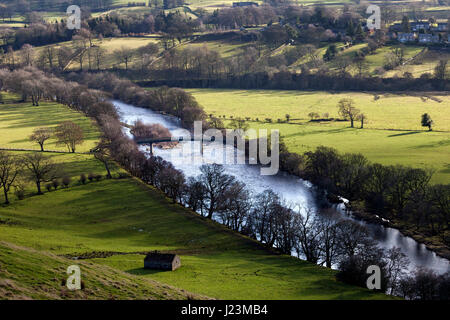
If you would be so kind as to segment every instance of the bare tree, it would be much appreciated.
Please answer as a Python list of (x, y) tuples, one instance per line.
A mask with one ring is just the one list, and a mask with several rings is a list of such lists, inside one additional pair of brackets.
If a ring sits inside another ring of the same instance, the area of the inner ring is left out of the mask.
[(154, 60), (159, 51), (159, 48), (157, 44), (153, 43), (149, 43), (148, 45), (142, 47), (137, 50), (140, 60), (141, 70), (145, 70)]
[(29, 96), (31, 97), (33, 106), (39, 106), (39, 102), (42, 97), (43, 97), (45, 89), (44, 85), (41, 80), (33, 79), (28, 79), (30, 80), (25, 80), (22, 85), (22, 94), (25, 96)]
[(125, 64), (125, 67), (127, 71), (128, 69), (128, 65), (131, 60), (133, 56), (133, 51), (130, 49), (123, 47), (122, 47), (119, 49), (114, 51), (114, 55), (120, 62)]
[(315, 219), (313, 214), (311, 210), (307, 209), (305, 214), (297, 214), (297, 228), (296, 235), (297, 241), (295, 246), (298, 256), (304, 255), (306, 260), (313, 263), (317, 263), (319, 261), (321, 252), (320, 247), (320, 238), (321, 230), (319, 227), (318, 221)]
[(34, 57), (35, 54), (33, 46), (32, 46), (29, 44), (24, 44), (22, 47), (20, 52), (22, 56), (23, 63), (27, 66), (31, 66), (33, 65)]
[(224, 195), (224, 206), (220, 212), (219, 216), (224, 224), (230, 228), (240, 232), (246, 220), (248, 213), (251, 209), (250, 192), (246, 189), (245, 184), (238, 181), (234, 181), (230, 186)]
[(172, 199), (174, 203), (183, 199), (183, 193), (185, 185), (185, 178), (184, 174), (180, 171), (176, 169), (171, 165), (167, 166), (160, 171), (158, 175), (159, 183), (160, 188)]
[(75, 123), (70, 121), (66, 121), (59, 125), (55, 129), (55, 135), (58, 141), (58, 144), (62, 145), (66, 145), (69, 151), (73, 153), (76, 151), (76, 145), (82, 144), (84, 140), (84, 135), (83, 131), (81, 127)]
[(66, 68), (71, 61), (72, 56), (73, 54), (73, 50), (70, 48), (66, 46), (61, 46), (57, 51), (57, 61), (59, 69), (62, 71)]
[(268, 189), (255, 196), (253, 209), (251, 213), (255, 228), (254, 232), (259, 238), (259, 242), (265, 243), (269, 246), (272, 246), (276, 239), (275, 232), (275, 221), (276, 209), (281, 205), (279, 196), (276, 193), (269, 189)]
[(48, 45), (44, 51), (44, 56), (45, 56), (49, 66), (50, 70), (54, 69), (53, 68), (53, 65), (54, 61), (55, 51), (53, 47)]
[(341, 116), (345, 119), (346, 119), (350, 120), (352, 129), (354, 126), (354, 120), (358, 118), (357, 117), (360, 112), (360, 110), (354, 107), (354, 102), (352, 99), (348, 98), (343, 98), (338, 102), (339, 114)]
[(360, 113), (357, 117), (357, 120), (360, 120), (361, 124), (360, 128), (362, 128), (360, 129), (364, 128), (364, 124), (366, 120), (367, 122), (367, 117), (364, 113)]
[(228, 175), (224, 173), (224, 169), (221, 165), (217, 164), (211, 164), (209, 165), (202, 165), (200, 168), (201, 174), (199, 178), (203, 185), (206, 191), (205, 200), (205, 206), (207, 210), (207, 218), (212, 219), (214, 213), (222, 209), (224, 204), (223, 200), (223, 196), (230, 186), (235, 180), (234, 177)]
[(36, 142), (40, 145), (41, 151), (44, 151), (44, 143), (49, 139), (52, 137), (52, 131), (50, 128), (42, 127), (40, 128), (38, 128), (33, 131), (32, 135), (30, 135), (30, 141), (32, 141)]
[(107, 179), (111, 179), (112, 177), (110, 170), (109, 163), (110, 156), (109, 155), (109, 150), (107, 144), (104, 142), (100, 142), (97, 147), (93, 150), (94, 157), (98, 160), (103, 163), (107, 172)]
[(387, 276), (389, 280), (390, 295), (392, 295), (397, 289), (401, 280), (405, 274), (405, 269), (406, 271), (409, 264), (409, 260), (406, 256), (401, 250), (400, 248), (394, 247), (386, 251), (385, 259), (387, 262), (386, 267), (386, 271), (388, 272)]
[(446, 60), (440, 60), (434, 69), (434, 77), (437, 79), (443, 80), (447, 78), (448, 78), (448, 61)]
[(354, 61), (356, 69), (357, 69), (359, 79), (360, 78), (362, 78), (365, 73), (369, 70), (369, 65), (365, 58), (366, 57), (362, 57), (358, 56)]
[(322, 231), (320, 234), (319, 241), (322, 259), (326, 266), (326, 267), (331, 268), (334, 263), (336, 263), (340, 255), (338, 231), (337, 222), (326, 218), (318, 223), (318, 228)]
[(92, 48), (97, 70), (100, 70), (103, 62), (103, 60), (106, 54), (106, 50), (103, 48), (99, 46), (96, 46)]
[(347, 76), (348, 72), (348, 70), (352, 65), (352, 61), (349, 57), (343, 56), (339, 56), (339, 57), (335, 59), (336, 68), (339, 70), (339, 74), (342, 78), (343, 77)]
[(73, 37), (75, 50), (79, 63), (81, 72), (83, 69), (83, 63), (86, 52), (88, 48), (88, 39), (79, 35), (77, 35)]
[(201, 181), (195, 178), (191, 177), (188, 180), (185, 195), (185, 202), (189, 208), (196, 212), (200, 210), (201, 215), (203, 215), (203, 206), (205, 198), (205, 194), (206, 194), (204, 186)]
[(29, 175), (30, 180), (36, 184), (37, 190), (39, 195), (42, 194), (41, 187), (41, 182), (48, 182), (58, 177), (58, 167), (49, 157), (45, 156), (41, 153), (37, 152), (33, 152), (24, 156), (23, 159), (25, 167), (28, 169)]
[(358, 253), (358, 249), (361, 245), (367, 239), (369, 239), (368, 234), (368, 229), (356, 222), (349, 220), (343, 220), (337, 224), (339, 238), (338, 239), (342, 252), (345, 257), (351, 257)]
[(3, 151), (0, 151), (0, 183), (4, 193), (5, 200), (5, 204), (9, 204), (8, 194), (12, 185), (13, 185), (22, 169), (22, 164), (20, 160), (15, 156), (7, 153)]

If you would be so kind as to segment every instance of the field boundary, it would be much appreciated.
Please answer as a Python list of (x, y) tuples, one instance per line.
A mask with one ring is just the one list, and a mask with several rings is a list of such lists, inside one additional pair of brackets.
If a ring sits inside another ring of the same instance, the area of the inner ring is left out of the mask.
[(29, 152), (34, 152), (51, 153), (70, 154), (86, 154), (84, 155), (94, 154), (91, 152), (74, 152), (64, 151), (50, 150), (46, 150), (42, 151), (42, 150), (31, 149), (13, 148), (6, 148), (0, 147), (0, 151), (10, 151)]

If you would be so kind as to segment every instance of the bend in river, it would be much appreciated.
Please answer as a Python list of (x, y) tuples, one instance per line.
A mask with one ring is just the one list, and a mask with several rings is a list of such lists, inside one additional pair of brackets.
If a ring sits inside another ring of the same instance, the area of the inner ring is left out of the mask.
[[(279, 194), (287, 203), (297, 204), (301, 207), (310, 209), (317, 214), (324, 213), (317, 203), (313, 188), (310, 183), (299, 178), (282, 172), (273, 176), (260, 175), (260, 168), (256, 166), (232, 164), (224, 164), (225, 172), (235, 177), (246, 184), (247, 188), (254, 194), (270, 189)], [(363, 225), (367, 226), (379, 246), (383, 248), (399, 247), (406, 255), (410, 261), (409, 270), (422, 266), (434, 270), (439, 273), (450, 271), (450, 265), (448, 260), (440, 257), (413, 239), (402, 235), (399, 230), (375, 224), (358, 221)], [(217, 142), (205, 143), (203, 156), (199, 153), (199, 142), (182, 142), (174, 149), (166, 150), (154, 148), (154, 153), (171, 162), (175, 167), (183, 172), (187, 177), (199, 175), (201, 163), (211, 163), (219, 159), (224, 155), (215, 153), (214, 150), (224, 150), (225, 156), (233, 158), (236, 154), (240, 157), (244, 157), (243, 153), (230, 146), (219, 146)], [(117, 101), (113, 101), (123, 122), (129, 124), (139, 119), (148, 124), (160, 123), (169, 129), (174, 137), (186, 136), (186, 131), (178, 125), (176, 119), (156, 113), (148, 109), (133, 106)], [(342, 204), (331, 208), (331, 215), (340, 216), (346, 215)], [(330, 214), (330, 209), (326, 209), (326, 214)]]

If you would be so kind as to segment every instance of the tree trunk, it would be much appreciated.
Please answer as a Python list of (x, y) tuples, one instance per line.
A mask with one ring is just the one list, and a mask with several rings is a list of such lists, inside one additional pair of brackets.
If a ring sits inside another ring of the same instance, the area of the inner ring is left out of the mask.
[(44, 145), (43, 143), (39, 143), (41, 148), (42, 153), (44, 150), (43, 144)]
[(5, 204), (9, 204), (8, 193), (7, 188), (4, 186), (3, 185), (5, 200)]
[(111, 179), (112, 177), (110, 171), (109, 166), (106, 160), (104, 163), (104, 164), (107, 171), (107, 179)]
[(41, 185), (40, 181), (36, 181), (37, 191), (38, 189), (38, 195), (41, 195), (42, 193), (41, 189)]

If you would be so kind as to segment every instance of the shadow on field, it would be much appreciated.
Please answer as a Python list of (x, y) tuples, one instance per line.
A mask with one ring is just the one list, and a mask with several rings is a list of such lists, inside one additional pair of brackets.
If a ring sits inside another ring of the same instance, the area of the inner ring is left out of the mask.
[(135, 275), (150, 275), (160, 273), (170, 272), (172, 271), (166, 270), (162, 270), (148, 269), (140, 268), (136, 268), (134, 269), (126, 270), (125, 272)]
[(308, 131), (306, 130), (290, 134), (288, 134), (283, 137), (288, 138), (299, 136), (315, 135), (320, 134), (336, 134), (346, 132), (348, 128), (337, 128), (339, 129), (322, 130), (312, 131)]
[(413, 131), (409, 132), (402, 133), (390, 135), (387, 137), (395, 137), (408, 135), (420, 133), (422, 133), (425, 131)]

